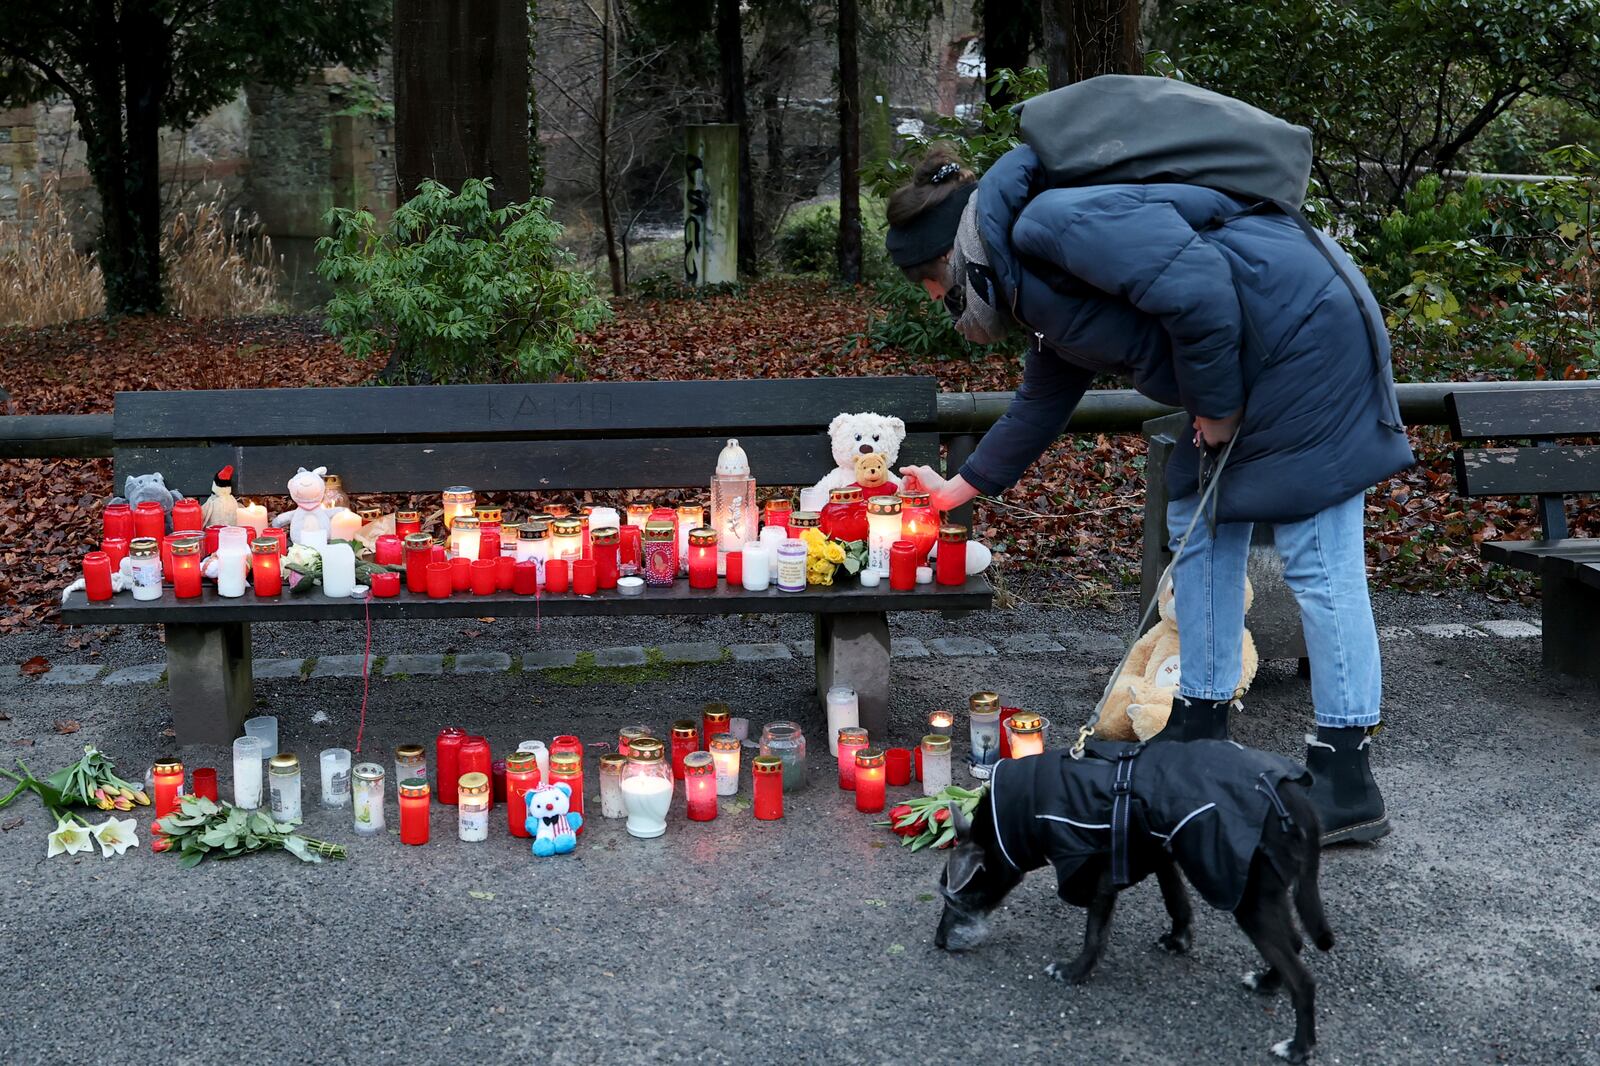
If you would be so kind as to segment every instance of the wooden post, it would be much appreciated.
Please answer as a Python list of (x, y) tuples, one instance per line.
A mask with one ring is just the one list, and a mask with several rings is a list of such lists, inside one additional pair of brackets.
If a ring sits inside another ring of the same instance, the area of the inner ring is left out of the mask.
[(738, 242), (739, 127), (729, 124), (687, 126), (685, 156), (685, 242), (684, 265), (686, 281), (693, 286), (733, 283), (737, 280)]

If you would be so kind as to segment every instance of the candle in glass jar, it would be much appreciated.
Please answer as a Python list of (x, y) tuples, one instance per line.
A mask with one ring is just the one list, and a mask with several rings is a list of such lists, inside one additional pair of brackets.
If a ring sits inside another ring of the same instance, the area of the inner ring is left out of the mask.
[(343, 807), (351, 801), (351, 754), (348, 749), (340, 748), (323, 749), (319, 757), (322, 806), (330, 808)]
[(347, 542), (333, 542), (320, 549), (322, 568), (321, 574), (322, 590), (327, 597), (347, 597), (353, 594), (356, 583), (356, 562), (353, 548)]
[(391, 566), (401, 565), (403, 558), (403, 539), (397, 535), (385, 534), (377, 537), (374, 546), (374, 560), (378, 565)]
[(488, 775), (477, 772), (462, 774), (458, 784), (458, 838), (466, 842), (486, 841), (488, 833), (488, 813), (490, 805), (490, 788)]
[(673, 776), (675, 780), (682, 780), (684, 776), (684, 760), (687, 754), (699, 748), (696, 723), (691, 719), (675, 720), (671, 726), (671, 755)]
[(708, 750), (710, 741), (715, 736), (728, 732), (731, 718), (731, 708), (724, 702), (711, 702), (704, 705), (702, 712), (702, 730), (700, 738), (703, 746)]
[(529, 752), (534, 754), (541, 782), (549, 779), (550, 763), (550, 755), (549, 750), (543, 741), (535, 739), (522, 741), (517, 750)]
[(480, 735), (468, 734), (462, 738), (458, 752), (457, 771), (457, 779), (470, 773), (481, 773), (488, 781), (492, 770), (492, 754), (486, 738)]
[[(573, 751), (560, 751), (552, 749), (549, 756), (550, 762), (549, 778), (552, 783), (566, 782), (570, 788), (569, 807), (570, 813), (584, 814), (584, 777), (581, 754)], [(580, 825), (574, 830), (577, 835), (582, 835), (584, 826)]]
[(867, 566), (884, 579), (890, 576), (889, 566), (891, 546), (901, 538), (901, 502), (897, 496), (878, 496), (868, 501), (868, 523), (869, 529)]
[(384, 794), (385, 770), (378, 763), (366, 762), (355, 766), (352, 772), (353, 782), (353, 828), (357, 834), (367, 836), (381, 834), (385, 829)]
[[(154, 817), (159, 819), (178, 810), (183, 790), (184, 780), (184, 767), (179, 759), (160, 759), (153, 764), (152, 774)], [(256, 769), (259, 776), (259, 762)]]
[(889, 555), (889, 583), (892, 591), (910, 591), (915, 588), (917, 567), (917, 548), (910, 540), (898, 540), (891, 545)]
[(677, 570), (677, 554), (672, 525), (666, 522), (650, 521), (644, 528), (642, 548), (643, 554), (643, 574), (646, 584), (651, 587), (670, 587), (676, 578)]
[(952, 784), (951, 739), (948, 735), (929, 734), (923, 737), (920, 744), (922, 795), (929, 797), (933, 796)]
[(752, 759), (752, 784), (754, 815), (758, 820), (777, 820), (783, 817), (783, 761), (775, 756), (761, 755)]
[(775, 498), (770, 500), (765, 504), (764, 515), (765, 526), (783, 529), (786, 539), (788, 523), (793, 509), (792, 499), (787, 498)]
[(427, 569), (431, 559), (432, 539), (425, 534), (413, 533), (406, 536), (403, 545), (406, 573), (406, 583), (408, 591), (413, 594), (422, 594), (428, 591)]
[(534, 752), (519, 749), (508, 756), (505, 762), (505, 778), (506, 800), (509, 830), (512, 836), (525, 838), (531, 836), (526, 827), (527, 811), (525, 797), (528, 792), (536, 790), (541, 782), (538, 761)]
[(830, 490), (829, 500), (820, 513), (819, 529), (830, 537), (845, 543), (867, 540), (868, 536), (868, 524), (866, 507), (860, 486), (848, 486)]
[(214, 802), (219, 800), (217, 771), (213, 768), (204, 768), (198, 768), (193, 772), (192, 779), (193, 794), (198, 797), (208, 799)]
[(257, 597), (272, 597), (280, 594), (283, 586), (282, 561), (276, 538), (260, 537), (251, 542), (251, 579), (253, 589)]
[(648, 736), (635, 739), (622, 774), (620, 789), (627, 814), (626, 830), (634, 837), (646, 839), (658, 837), (664, 833), (674, 787), (673, 775), (660, 741)]
[(416, 510), (401, 510), (396, 512), (395, 519), (395, 534), (403, 540), (414, 534), (421, 532), (421, 512)]
[(474, 560), (479, 557), (481, 546), (481, 538), (476, 517), (470, 515), (457, 516), (450, 530), (449, 541), (449, 551), (453, 557)]
[(554, 594), (566, 593), (569, 588), (569, 570), (572, 560), (551, 558), (545, 566), (545, 590)]
[(628, 762), (628, 757), (620, 753), (606, 753), (600, 757), (599, 766), (601, 809), (601, 816), (607, 819), (626, 818), (627, 812), (621, 788), (623, 770)]
[(475, 502), (475, 492), (467, 486), (453, 486), (443, 490), (442, 497), (444, 524), (447, 530), (451, 530), (454, 522), (458, 517), (472, 515)]
[(402, 844), (416, 846), (427, 844), (430, 836), (430, 788), (426, 778), (414, 777), (401, 780), (398, 787), (398, 797), (400, 824), (400, 837)]
[(936, 580), (938, 584), (948, 586), (962, 585), (966, 582), (967, 538), (967, 528), (960, 525), (948, 524), (940, 527), (938, 541), (938, 554), (936, 560)]
[(541, 585), (545, 584), (545, 568), (550, 556), (549, 523), (528, 521), (522, 524), (518, 531), (516, 550), (517, 562), (533, 562), (537, 572), (537, 584)]
[(453, 567), (447, 562), (429, 562), (425, 568), (427, 596), (431, 599), (446, 599), (451, 596), (453, 589)]
[(452, 592), (465, 592), (471, 590), (471, 568), (473, 560), (462, 557), (449, 559), (450, 580)]
[(886, 778), (888, 785), (900, 788), (911, 783), (913, 758), (911, 750), (903, 748), (890, 748), (885, 751)]
[(717, 812), (717, 796), (714, 763), (711, 753), (704, 751), (693, 751), (684, 758), (684, 774), (687, 818), (692, 821), (709, 821), (715, 819)]
[(856, 794), (856, 810), (865, 813), (876, 813), (884, 810), (886, 790), (885, 754), (879, 749), (859, 749), (855, 754), (855, 771), (854, 790)]
[[(268, 523), (268, 513), (264, 505), (246, 500), (241, 500), (237, 508), (236, 525), (247, 527), (252, 530), (252, 538), (261, 536)], [(200, 529), (200, 525), (197, 524), (191, 528)]]
[(467, 735), (462, 729), (455, 727), (445, 727), (440, 730), (436, 739), (436, 750), (437, 787), (436, 792), (439, 802), (454, 805), (457, 799), (457, 783), (461, 773), (460, 764), (461, 747)]
[(241, 527), (229, 526), (220, 531), (216, 556), (217, 560), (216, 586), (218, 594), (224, 597), (240, 597), (244, 595), (246, 585), (245, 578), (250, 556), (249, 531)]
[(917, 553), (917, 566), (925, 565), (930, 551), (937, 538), (940, 525), (937, 511), (931, 506), (931, 495), (926, 491), (903, 488), (897, 493), (902, 505), (901, 516), (901, 539), (913, 542)]
[(120, 572), (123, 560), (129, 556), (130, 538), (112, 538), (108, 537), (101, 540), (100, 550), (108, 556), (112, 573)]
[(233, 771), (234, 805), (242, 809), (251, 810), (258, 808), (261, 802), (263, 763), (265, 744), (261, 737), (247, 734), (233, 740)]
[(268, 760), (268, 787), (270, 811), (274, 820), (278, 822), (298, 823), (302, 818), (301, 774), (298, 757), (291, 753), (279, 753)]
[(498, 531), (484, 531), (480, 530), (478, 559), (483, 560), (494, 561), (498, 559), (501, 553), (501, 537)]
[(988, 779), (994, 764), (999, 758), (1001, 735), (999, 722), (1000, 708), (998, 695), (992, 692), (979, 692), (971, 697), (969, 709), (970, 749), (969, 770), (976, 779)]
[(427, 778), (427, 768), (424, 748), (419, 744), (409, 743), (397, 746), (394, 755), (395, 781), (399, 782), (411, 778)]
[[(759, 544), (765, 551), (768, 564), (768, 582), (776, 582), (778, 574), (778, 547), (790, 539), (787, 525), (782, 526), (769, 526), (763, 529), (759, 539)], [(747, 576), (750, 570), (747, 562)]]
[(807, 744), (800, 725), (792, 721), (776, 721), (768, 724), (763, 728), (760, 747), (761, 754), (777, 756), (783, 764), (783, 786), (785, 791), (792, 792), (804, 788), (808, 782)]
[(574, 595), (583, 596), (593, 596), (598, 589), (596, 564), (593, 559), (577, 558), (570, 560), (571, 586)]
[(1014, 759), (1040, 754), (1044, 751), (1044, 721), (1038, 714), (1026, 711), (1016, 710), (1005, 719), (1004, 726), (1009, 742), (1009, 757)]
[(828, 689), (825, 697), (826, 709), (827, 735), (831, 754), (835, 756), (839, 754), (837, 744), (838, 730), (859, 725), (859, 701), (856, 691), (846, 686), (835, 686)]
[(643, 558), (643, 526), (628, 525), (619, 529), (618, 572), (621, 577), (634, 577), (642, 572)]
[(868, 748), (868, 735), (867, 730), (858, 726), (847, 726), (839, 729), (835, 738), (835, 746), (838, 764), (838, 781), (840, 790), (855, 790), (856, 767), (855, 757), (858, 752)]
[(126, 503), (114, 504), (108, 503), (102, 511), (102, 539), (132, 540), (135, 535), (132, 507)]
[(929, 732), (936, 735), (951, 736), (953, 728), (954, 715), (950, 711), (937, 710), (930, 713), (928, 718)]
[(595, 568), (596, 587), (600, 590), (615, 590), (620, 574), (620, 533), (618, 528), (609, 527), (593, 530), (591, 534), (592, 551)]
[(131, 541), (129, 558), (133, 582), (133, 599), (141, 601), (160, 600), (162, 593), (162, 572), (158, 542), (155, 538), (139, 537)]
[(470, 562), (470, 582), (473, 595), (480, 596), (492, 595), (496, 590), (496, 583), (498, 564), (498, 559), (478, 558)]
[(626, 506), (626, 520), (628, 525), (642, 528), (649, 519), (654, 510), (654, 504), (641, 504), (637, 503)]
[(742, 586), (743, 576), (743, 548), (727, 552), (722, 555), (722, 566), (726, 581), (730, 588), (737, 588)]
[(85, 554), (82, 562), (85, 584), (86, 597), (91, 602), (99, 602), (111, 599), (113, 595), (112, 574), (112, 564), (110, 556), (102, 550)]
[(643, 725), (629, 725), (621, 728), (619, 732), (618, 751), (624, 756), (631, 754), (631, 747), (634, 741), (654, 735), (650, 727)]
[(704, 525), (704, 507), (692, 505), (682, 505), (677, 508), (675, 518), (677, 532), (676, 541), (680, 573), (686, 573), (688, 568), (689, 550), (689, 536), (691, 531)]
[[(200, 548), (203, 540), (198, 533), (191, 536), (177, 536), (171, 545), (172, 557), (171, 577), (175, 598), (184, 599), (200, 597), (202, 590)], [(274, 544), (273, 562), (277, 561)]]
[(739, 740), (729, 733), (722, 733), (713, 736), (709, 742), (708, 747), (714, 763), (716, 786), (717, 796), (731, 796), (737, 794), (740, 768), (741, 745)]
[(150, 500), (138, 504), (133, 510), (133, 519), (134, 537), (139, 538), (161, 538), (166, 532), (166, 515), (161, 505)]
[(710, 528), (702, 527), (688, 531), (687, 540), (689, 585), (691, 589), (714, 589), (717, 585), (718, 571), (717, 532)]
[(582, 522), (574, 518), (556, 519), (552, 524), (552, 538), (550, 552), (550, 559), (572, 560), (583, 557), (582, 542)]
[(477, 519), (480, 532), (480, 536), (492, 534), (499, 538), (503, 524), (503, 513), (501, 508), (496, 506), (483, 504), (475, 504), (472, 515)]
[(173, 532), (190, 531), (200, 531), (203, 525), (202, 514), (202, 507), (199, 501), (191, 498), (173, 500), (170, 515), (171, 528)]

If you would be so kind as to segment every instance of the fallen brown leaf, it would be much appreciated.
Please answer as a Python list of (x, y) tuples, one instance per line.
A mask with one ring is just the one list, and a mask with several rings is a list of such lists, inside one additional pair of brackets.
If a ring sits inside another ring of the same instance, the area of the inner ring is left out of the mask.
[(21, 826), (24, 820), (22, 816), (15, 816), (0, 824), (0, 831), (8, 832)]
[(64, 735), (69, 735), (78, 732), (81, 728), (80, 723), (75, 720), (69, 719), (59, 719), (54, 724), (55, 731), (59, 734)]
[(35, 741), (30, 738), (15, 738), (13, 742), (15, 746), (26, 747), (30, 747), (35, 745)]
[(42, 656), (35, 656), (20, 664), (20, 673), (26, 676), (34, 676), (41, 675), (50, 671), (51, 667), (49, 660)]

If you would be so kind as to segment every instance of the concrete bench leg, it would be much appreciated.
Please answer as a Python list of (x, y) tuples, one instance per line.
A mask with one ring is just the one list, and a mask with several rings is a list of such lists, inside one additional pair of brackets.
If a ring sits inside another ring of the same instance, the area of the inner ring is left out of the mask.
[(168, 692), (178, 744), (229, 744), (241, 733), (243, 720), (250, 715), (253, 704), (251, 639), (249, 623), (210, 624), (168, 624), (166, 630)]
[(837, 686), (847, 686), (857, 691), (861, 723), (876, 744), (887, 738), (890, 683), (890, 639), (886, 612), (839, 613), (815, 615), (815, 656), (818, 698), (825, 703), (827, 689)]
[(1549, 573), (1547, 568), (1542, 580), (1542, 659), (1546, 667), (1562, 673), (1585, 678), (1600, 679), (1600, 655), (1595, 654), (1600, 647), (1600, 592), (1575, 580)]

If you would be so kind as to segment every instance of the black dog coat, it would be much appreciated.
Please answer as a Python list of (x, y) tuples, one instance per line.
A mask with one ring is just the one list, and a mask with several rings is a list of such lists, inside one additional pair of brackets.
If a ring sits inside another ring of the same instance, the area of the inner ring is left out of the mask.
[[(1111, 854), (1117, 887), (1128, 884), (1127, 853), (1131, 834), (1145, 834), (1161, 840), (1196, 891), (1213, 907), (1230, 911), (1238, 906), (1268, 818), (1289, 818), (1275, 791), (1283, 780), (1310, 784), (1307, 768), (1286, 758), (1225, 741), (1206, 740), (1145, 745), (1089, 742), (1080, 761), (1061, 750), (997, 763), (990, 780), (990, 804), (999, 848), (1007, 861), (1021, 873), (1053, 864), (1061, 897), (1075, 906), (1088, 906), (1094, 895), (1092, 886), (1067, 887), (1073, 874), (1092, 856)], [(1288, 857), (1266, 854), (1286, 881), (1294, 878), (1298, 869)], [(1115, 801), (1119, 792), (1127, 798), (1119, 810)], [(1124, 838), (1120, 849), (1112, 845), (1117, 834)]]

